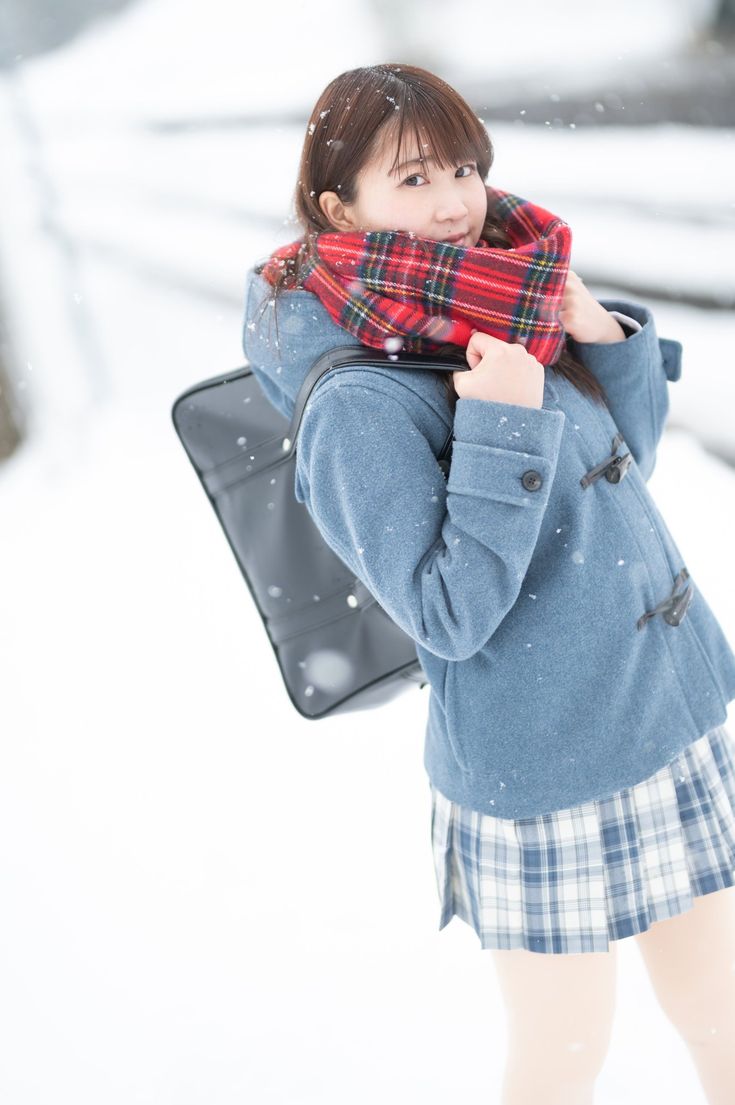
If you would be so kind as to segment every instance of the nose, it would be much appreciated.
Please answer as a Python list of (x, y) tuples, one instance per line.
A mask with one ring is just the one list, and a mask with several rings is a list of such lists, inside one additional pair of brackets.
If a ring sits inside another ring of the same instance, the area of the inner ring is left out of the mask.
[(455, 183), (449, 183), (438, 198), (436, 210), (436, 218), (439, 223), (453, 223), (466, 219), (469, 210), (460, 190)]

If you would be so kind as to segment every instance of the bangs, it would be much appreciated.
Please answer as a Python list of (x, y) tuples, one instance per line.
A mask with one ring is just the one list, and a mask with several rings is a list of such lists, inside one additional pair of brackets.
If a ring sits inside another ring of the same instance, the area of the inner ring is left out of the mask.
[(476, 161), (483, 180), (489, 171), (492, 161), (492, 149), (489, 137), (484, 127), (463, 101), (457, 97), (457, 102), (447, 102), (450, 97), (442, 97), (424, 88), (413, 88), (404, 84), (395, 89), (395, 107), (398, 119), (386, 121), (381, 138), (380, 146), (382, 153), (394, 147), (394, 157), (389, 172), (394, 173), (411, 157), (431, 159), (442, 169), (472, 160)]

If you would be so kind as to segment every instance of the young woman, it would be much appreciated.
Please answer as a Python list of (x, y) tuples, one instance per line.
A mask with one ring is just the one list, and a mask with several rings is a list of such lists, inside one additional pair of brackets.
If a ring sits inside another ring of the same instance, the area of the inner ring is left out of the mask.
[[(413, 640), (431, 688), (424, 757), (432, 798), (432, 835), (442, 929), (455, 914), (473, 926), (484, 949), (491, 949), (508, 1012), (509, 1048), (502, 1105), (581, 1105), (589, 1102), (609, 1044), (614, 1006), (617, 940), (636, 938), (663, 1009), (689, 1047), (710, 1102), (724, 1105), (735, 1096), (735, 745), (724, 724), (735, 689), (735, 656), (647, 488), (668, 409), (667, 385), (681, 374), (681, 345), (657, 336), (651, 312), (640, 304), (594, 298), (570, 268), (571, 230), (564, 220), (528, 200), (486, 183), (494, 153), (485, 127), (455, 90), (429, 72), (409, 65), (385, 64), (343, 72), (319, 96), (306, 131), (294, 204), (304, 234), (249, 272), (244, 351), (269, 400), (290, 419), (300, 385), (316, 358), (333, 346), (366, 345), (380, 351), (374, 363), (325, 373), (307, 403), (298, 440), (296, 490), (327, 542)], [(462, 352), (468, 367), (441, 374), (391, 365), (401, 352)], [(450, 427), (455, 440), (447, 482), (436, 460)]]

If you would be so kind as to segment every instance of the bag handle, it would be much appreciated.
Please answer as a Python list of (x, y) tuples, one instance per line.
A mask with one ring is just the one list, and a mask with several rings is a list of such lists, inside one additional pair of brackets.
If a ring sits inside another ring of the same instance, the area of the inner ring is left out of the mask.
[[(292, 419), (283, 442), (283, 460), (289, 460), (296, 448), (296, 440), (307, 401), (316, 384), (327, 371), (361, 363), (384, 364), (392, 368), (419, 369), (446, 372), (469, 368), (466, 360), (458, 354), (433, 355), (429, 354), (389, 354), (363, 346), (335, 346), (319, 356), (312, 365), (303, 382), (296, 398)], [(451, 448), (453, 432), (451, 428), (439, 455), (441, 461)]]

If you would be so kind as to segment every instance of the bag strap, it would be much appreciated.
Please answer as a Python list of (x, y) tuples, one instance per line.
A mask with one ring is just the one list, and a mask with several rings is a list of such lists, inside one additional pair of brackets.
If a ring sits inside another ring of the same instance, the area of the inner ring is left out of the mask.
[[(289, 459), (295, 450), (296, 440), (306, 404), (311, 393), (318, 382), (327, 371), (357, 364), (384, 364), (392, 368), (417, 369), (446, 372), (469, 368), (467, 362), (461, 355), (447, 354), (440, 356), (426, 354), (400, 354), (389, 355), (378, 350), (353, 345), (332, 347), (315, 360), (305, 378), (297, 395), (292, 418), (283, 446), (283, 459)], [(439, 455), (440, 460), (447, 457), (451, 451), (453, 427), (449, 432)]]

